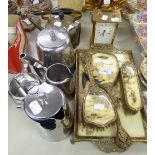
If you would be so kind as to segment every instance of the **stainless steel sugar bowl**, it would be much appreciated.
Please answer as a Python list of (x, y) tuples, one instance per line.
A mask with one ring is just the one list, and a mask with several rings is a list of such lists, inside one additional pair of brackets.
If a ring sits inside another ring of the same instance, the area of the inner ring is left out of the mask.
[(57, 26), (51, 26), (53, 27), (42, 29), (44, 30), (40, 31), (37, 37), (37, 45), (39, 61), (41, 61), (42, 65), (46, 67), (50, 66), (51, 64), (58, 63), (62, 63), (66, 65), (71, 69), (73, 69), (75, 65), (75, 54), (70, 42), (70, 39), (66, 29), (65, 28), (61, 28)]
[[(62, 91), (57, 87), (53, 85), (48, 84), (45, 82), (40, 85), (41, 86), (35, 86), (38, 88), (38, 92), (36, 94), (36, 91), (33, 92), (33, 88), (27, 97), (25, 99), (24, 105), (24, 109), (26, 113), (32, 120), (36, 122), (39, 127), (41, 135), (46, 139), (50, 141), (54, 141), (55, 142), (60, 141), (66, 138), (69, 134), (71, 130), (70, 130), (73, 123), (73, 120), (69, 106), (65, 97)], [(37, 90), (36, 88), (34, 89)]]
[(31, 73), (20, 73), (18, 74), (12, 78), (11, 82), (9, 84), (9, 88), (8, 92), (11, 98), (15, 101), (16, 105), (17, 108), (21, 108), (23, 111), (23, 106), (25, 97), (26, 97), (31, 89), (36, 86), (40, 85), (40, 81), (38, 77), (35, 74)]

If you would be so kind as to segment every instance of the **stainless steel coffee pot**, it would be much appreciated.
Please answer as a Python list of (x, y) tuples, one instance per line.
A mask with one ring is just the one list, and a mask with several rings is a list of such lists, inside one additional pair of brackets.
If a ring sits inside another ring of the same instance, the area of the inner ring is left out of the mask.
[(66, 99), (62, 91), (57, 87), (53, 85), (50, 85), (45, 82), (38, 86), (34, 87), (26, 98), (25, 97), (24, 104), (24, 109), (27, 115), (34, 121), (38, 123), (40, 130), (41, 128), (41, 133), (44, 137), (45, 138), (51, 141), (59, 141), (64, 139), (68, 135), (69, 135), (73, 122), (73, 117), (72, 117), (70, 109)]
[(26, 11), (25, 15), (40, 31), (38, 34), (36, 43), (38, 56), (39, 60), (43, 66), (47, 67), (55, 63), (62, 63), (66, 65), (73, 71), (75, 70), (75, 53), (72, 47), (70, 40), (70, 38), (66, 29), (57, 26), (53, 26), (44, 29), (42, 26), (37, 24), (33, 19), (31, 15), (27, 12)]
[(47, 68), (40, 64), (40, 62), (33, 58), (25, 54), (21, 54), (20, 56), (23, 60), (27, 61), (34, 67), (36, 72), (38, 75), (42, 80), (46, 80), (46, 82), (57, 86), (62, 89), (65, 94), (68, 95), (72, 95), (74, 92), (75, 87), (74, 86), (73, 75), (70, 70), (66, 65), (60, 63), (56, 63), (51, 65)]
[(53, 26), (53, 27), (42, 29), (44, 30), (40, 31), (37, 37), (37, 43), (36, 41), (38, 52), (38, 56), (43, 66), (47, 67), (55, 63), (62, 63), (66, 65), (71, 69), (73, 69), (75, 65), (75, 54), (72, 48), (70, 43), (70, 39), (66, 30), (66, 29), (58, 27), (59, 26)]
[(16, 105), (17, 108), (21, 108), (23, 111), (23, 106), (24, 102), (23, 102), (25, 98), (28, 94), (31, 89), (36, 86), (40, 85), (40, 81), (38, 77), (34, 74), (33, 73), (29, 73), (25, 72), (26, 73), (20, 73), (13, 77), (13, 78), (9, 84), (9, 88), (8, 92), (11, 98), (15, 101)]

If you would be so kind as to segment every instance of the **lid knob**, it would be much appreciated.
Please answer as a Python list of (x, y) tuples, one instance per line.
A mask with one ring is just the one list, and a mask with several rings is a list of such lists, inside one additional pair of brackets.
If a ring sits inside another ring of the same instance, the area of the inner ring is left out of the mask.
[(56, 41), (56, 35), (54, 31), (50, 31), (50, 36), (52, 41)]
[(64, 18), (64, 14), (62, 10), (61, 12), (60, 10), (59, 15), (60, 20), (63, 20)]
[(46, 101), (46, 94), (44, 93), (40, 93), (38, 96), (38, 102), (39, 100), (41, 104), (44, 105), (48, 104)]

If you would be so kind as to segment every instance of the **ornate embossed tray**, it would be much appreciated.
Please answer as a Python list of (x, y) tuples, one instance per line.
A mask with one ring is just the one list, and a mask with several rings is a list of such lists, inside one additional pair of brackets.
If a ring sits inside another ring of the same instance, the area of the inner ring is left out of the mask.
[[(89, 124), (86, 124), (83, 118), (82, 111), (83, 113), (82, 105), (83, 101), (83, 97), (87, 91), (88, 90), (89, 80), (86, 80), (85, 85), (83, 85), (83, 76), (84, 69), (80, 58), (83, 54), (90, 53), (98, 53), (103, 52), (103, 50), (107, 52), (112, 52), (117, 58), (120, 68), (123, 63), (128, 62), (132, 62), (133, 64), (133, 56), (131, 51), (127, 51), (123, 50), (123, 51), (115, 49), (111, 50), (110, 49), (106, 50), (102, 49), (94, 49), (92, 48), (88, 50), (83, 50), (81, 49), (77, 50), (76, 59), (76, 90), (74, 112), (74, 132), (73, 136), (72, 143), (80, 141), (98, 141), (98, 139), (101, 139), (107, 141), (107, 145), (108, 143), (112, 143), (114, 144), (117, 129), (115, 123), (112, 125), (105, 128), (93, 126)], [(146, 135), (146, 121), (145, 123), (146, 118), (145, 118), (143, 109), (140, 111), (134, 114), (132, 113), (128, 113), (124, 107), (126, 105), (122, 90), (122, 84), (120, 76), (119, 77), (119, 78), (113, 89), (112, 95), (113, 93), (117, 99), (118, 105), (119, 105), (117, 109), (123, 127), (127, 132), (130, 135), (132, 142), (147, 142)], [(113, 150), (116, 151), (116, 149)]]

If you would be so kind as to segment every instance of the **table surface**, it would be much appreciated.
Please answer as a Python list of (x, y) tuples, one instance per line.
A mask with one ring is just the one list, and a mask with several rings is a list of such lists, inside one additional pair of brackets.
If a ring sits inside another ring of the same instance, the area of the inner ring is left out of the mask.
[[(74, 144), (69, 143), (71, 138), (72, 138), (72, 134), (63, 141), (59, 142), (50, 142), (42, 138), (39, 134), (36, 124), (28, 118), (24, 112), (16, 108), (14, 103), (10, 97), (8, 99), (9, 104), (8, 107), (8, 118), (9, 150), (9, 155), (63, 155), (61, 154), (68, 155), (88, 155), (86, 154), (93, 155), (95, 154), (100, 155), (106, 154), (100, 151), (95, 145), (90, 142), (78, 142)], [(119, 27), (114, 43), (115, 47), (119, 49), (132, 50), (136, 66), (138, 67), (142, 58), (141, 53), (142, 55), (142, 49), (139, 47), (134, 38), (134, 35), (129, 24), (124, 20), (119, 26)], [(84, 13), (80, 21), (82, 23), (82, 27), (80, 44), (77, 48), (88, 49), (89, 47), (89, 42), (92, 30), (91, 18), (89, 13)], [(147, 145), (143, 143), (135, 143), (130, 149), (121, 155), (146, 155), (147, 149)], [(40, 31), (36, 30), (28, 34), (29, 42), (29, 49), (34, 57), (37, 58), (36, 45), (35, 46), (36, 34)], [(9, 73), (9, 82), (11, 79), (12, 75)], [(118, 153), (110, 153), (113, 155)]]

